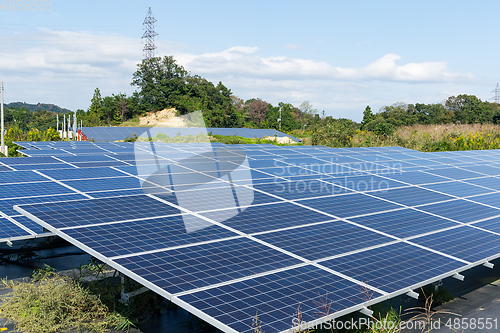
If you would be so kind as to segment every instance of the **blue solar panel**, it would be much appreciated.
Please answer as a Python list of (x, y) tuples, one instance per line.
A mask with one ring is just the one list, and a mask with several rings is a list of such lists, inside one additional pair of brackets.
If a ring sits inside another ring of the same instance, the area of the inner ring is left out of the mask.
[(430, 175), (430, 174), (418, 171), (410, 171), (408, 172), (404, 172), (400, 174), (395, 173), (386, 175), (384, 177), (414, 185), (417, 185), (433, 183), (446, 181), (450, 180), (436, 175)]
[(250, 207), (240, 212), (236, 209), (215, 211), (200, 214), (215, 221), (223, 221), (224, 225), (245, 233), (254, 233), (302, 225), (312, 223), (332, 220), (332, 218), (322, 214), (288, 203), (278, 203), (267, 205)]
[(175, 293), (241, 278), (250, 275), (257, 274), (302, 263), (301, 261), (257, 242), (244, 238), (239, 238), (201, 245), (197, 245), (119, 259), (115, 259), (115, 262), (170, 293)]
[(282, 200), (246, 187), (231, 187), (228, 183), (224, 187), (220, 188), (201, 189), (185, 191), (177, 191), (172, 195), (163, 197), (164, 199), (183, 208), (187, 209), (193, 212), (210, 211), (208, 210), (225, 209), (243, 207), (251, 205), (257, 205), (277, 202)]
[(10, 218), (14, 219), (17, 223), (21, 224), (25, 227), (29, 229), (35, 233), (39, 235), (44, 233), (45, 231), (43, 227), (37, 223), (28, 218), (24, 216), (15, 216)]
[(474, 178), (485, 176), (481, 174), (476, 172), (475, 172), (457, 168), (448, 168), (444, 169), (433, 169), (426, 172), (456, 180)]
[(107, 156), (101, 155), (88, 155), (84, 156), (68, 156), (58, 157), (58, 159), (63, 160), (63, 161), (72, 163), (75, 162), (109, 162), (114, 161), (116, 160), (112, 158)]
[(469, 179), (464, 182), (480, 186), (489, 188), (498, 191), (500, 191), (500, 178), (492, 177), (487, 177), (483, 178)]
[(412, 242), (447, 254), (466, 261), (473, 262), (484, 260), (489, 257), (500, 254), (500, 235), (494, 234), (467, 226), (462, 226), (457, 228), (436, 233), (420, 237), (412, 240)]
[(30, 171), (11, 171), (9, 172), (4, 172), (0, 173), (0, 184), (17, 183), (23, 183), (34, 182), (47, 181), (48, 179), (34, 172)]
[(500, 168), (492, 166), (486, 165), (472, 165), (474, 166), (470, 166), (460, 167), (463, 169), (480, 173), (485, 175), (489, 175), (493, 176), (500, 175)]
[[(95, 192), (87, 193), (89, 195), (94, 198), (105, 198), (112, 197), (125, 196), (138, 195), (142, 195), (146, 193), (142, 189), (128, 189), (124, 190), (106, 191)], [(159, 192), (164, 194), (164, 191)], [(154, 192), (153, 192), (149, 194), (154, 194)]]
[(177, 215), (175, 216), (129, 222), (108, 224), (77, 228), (68, 230), (67, 234), (76, 240), (85, 244), (99, 253), (108, 257), (124, 255), (135, 253), (191, 244), (238, 236), (237, 234), (206, 221), (191, 215)]
[(8, 199), (0, 200), (0, 211), (4, 213), (9, 216), (19, 215), (19, 212), (13, 210), (13, 205), (30, 204), (42, 203), (51, 202), (71, 200), (77, 200), (86, 199), (86, 197), (82, 195), (78, 194), (64, 194), (66, 195), (42, 196), (35, 196), (27, 198), (15, 199)]
[(255, 237), (273, 245), (300, 256), (309, 260), (316, 260), (360, 249), (393, 241), (394, 239), (359, 227), (342, 221), (332, 221), (327, 223), (291, 229), (258, 235)]
[(0, 218), (0, 239), (6, 239), (16, 237), (27, 236), (31, 235), (30, 233), (19, 226), (15, 224), (10, 220), (6, 218)]
[(341, 218), (366, 214), (400, 208), (401, 206), (361, 194), (349, 194), (330, 197), (311, 199), (300, 201), (300, 204), (328, 213)]
[(445, 228), (456, 226), (458, 224), (445, 219), (411, 209), (403, 209), (400, 210), (365, 216), (349, 219), (351, 221), (359, 224), (397, 237), (404, 238), (413, 236)]
[(447, 183), (444, 183), (425, 185), (423, 187), (430, 189), (447, 194), (459, 197), (466, 197), (474, 195), (489, 193), (493, 192), (493, 190), (482, 187), (471, 185), (466, 183), (456, 182), (451, 182)]
[(369, 194), (379, 198), (387, 200), (408, 206), (415, 206), (423, 204), (432, 203), (453, 199), (454, 198), (444, 194), (437, 193), (429, 190), (415, 187), (407, 187), (405, 188), (390, 189), (386, 191), (373, 192)]
[(179, 210), (166, 204), (145, 195), (119, 197), (89, 200), (84, 200), (61, 202), (45, 206), (43, 205), (23, 205), (21, 208), (26, 212), (30, 214), (35, 214), (40, 219), (44, 221), (51, 221), (51, 225), (56, 228), (60, 228), (109, 222), (120, 221), (178, 214)]
[[(126, 174), (108, 167), (104, 167), (100, 168), (83, 168), (77, 169), (53, 170), (43, 170), (41, 173), (50, 177), (57, 180), (85, 179), (93, 178), (116, 177), (125, 177)], [(42, 177), (43, 178), (46, 180), (46, 178)]]
[(493, 208), (460, 199), (451, 201), (428, 205), (419, 207), (421, 210), (448, 218), (464, 223), (475, 221), (482, 219), (500, 215), (500, 209)]
[(13, 184), (6, 184), (0, 185), (0, 198), (17, 198), (26, 197), (41, 196), (61, 194), (75, 194), (75, 192), (59, 184), (49, 181), (44, 182), (29, 183)]
[[(139, 179), (134, 177), (121, 177), (119, 178), (90, 179), (78, 180), (71, 180), (63, 181), (63, 183), (72, 187), (82, 192), (105, 191), (113, 190), (126, 189), (141, 188), (141, 183)], [(146, 182), (142, 185), (145, 187), (156, 187), (156, 186)]]
[(87, 168), (113, 166), (124, 166), (129, 165), (124, 162), (118, 161), (107, 161), (105, 162), (72, 162), (71, 164), (76, 166), (80, 168)]
[(354, 277), (380, 289), (387, 292), (393, 292), (401, 289), (401, 285), (412, 286), (425, 281), (465, 266), (464, 263), (449, 258), (405, 243), (397, 243), (382, 247), (321, 262), (321, 265), (349, 276)]
[(340, 186), (359, 192), (386, 190), (402, 187), (409, 185), (400, 182), (394, 181), (390, 179), (373, 175), (351, 176), (348, 175), (343, 177), (337, 177), (329, 179), (323, 179), (326, 181), (334, 184)]
[(352, 191), (348, 189), (333, 185), (333, 184), (316, 180), (299, 180), (301, 181), (281, 182), (277, 182), (266, 184), (253, 185), (255, 189), (289, 200), (318, 197), (329, 196), (340, 194), (351, 193)]
[(4, 164), (11, 166), (19, 165), (34, 164), (45, 164), (56, 163), (60, 163), (60, 161), (51, 157), (34, 157), (30, 158), (16, 157), (12, 157), (10, 158), (2, 158), (1, 161)]
[(71, 168), (69, 169), (73, 169), (75, 168), (71, 165), (66, 163), (53, 163), (49, 164), (33, 164), (17, 165), (13, 165), (12, 167), (19, 171), (24, 170), (31, 170), (60, 169), (66, 169)]
[[(356, 284), (313, 266), (309, 265), (250, 279), (185, 295), (180, 296), (181, 300), (188, 303), (203, 312), (239, 332), (253, 332), (252, 319), (257, 315), (262, 324), (262, 330), (266, 332), (277, 332), (290, 329), (292, 325), (292, 318), (300, 304), (303, 321), (310, 321), (318, 319), (318, 304), (326, 295), (328, 300), (333, 300), (332, 313), (354, 306), (366, 297), (363, 290)], [(375, 292), (373, 298), (381, 295)]]

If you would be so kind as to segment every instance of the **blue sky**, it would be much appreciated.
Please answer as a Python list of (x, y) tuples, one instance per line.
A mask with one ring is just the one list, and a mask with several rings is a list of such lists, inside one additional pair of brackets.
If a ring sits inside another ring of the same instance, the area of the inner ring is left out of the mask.
[(318, 110), (335, 117), (345, 117), (360, 121), (366, 104), (376, 111), (381, 107), (398, 102), (413, 103), (441, 103), (450, 95), (473, 94), (484, 100), (490, 99), (499, 77), (497, 24), (500, 1), (467, 2), (463, 1), (310, 1), (176, 1), (72, 1), (52, 0), (52, 10), (41, 12), (0, 10), (0, 80), (4, 81), (6, 102), (51, 103), (74, 110), (88, 108), (94, 89), (99, 86), (103, 95), (122, 93), (131, 94), (135, 89), (130, 83), (137, 64), (142, 58), (142, 23), (150, 5), (157, 20), (157, 55), (173, 55), (186, 69), (215, 83), (221, 81), (242, 99), (260, 98), (274, 105), (285, 101), (296, 106), (307, 100)]

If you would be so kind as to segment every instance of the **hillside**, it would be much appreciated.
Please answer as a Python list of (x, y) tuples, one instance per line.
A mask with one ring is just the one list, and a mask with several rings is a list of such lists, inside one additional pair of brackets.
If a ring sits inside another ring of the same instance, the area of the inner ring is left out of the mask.
[(5, 104), (5, 109), (12, 108), (18, 108), (22, 107), (32, 112), (43, 110), (59, 113), (71, 112), (71, 110), (59, 107), (59, 106), (52, 104), (46, 104), (42, 103), (34, 104), (30, 104), (23, 102), (13, 102), (11, 103)]

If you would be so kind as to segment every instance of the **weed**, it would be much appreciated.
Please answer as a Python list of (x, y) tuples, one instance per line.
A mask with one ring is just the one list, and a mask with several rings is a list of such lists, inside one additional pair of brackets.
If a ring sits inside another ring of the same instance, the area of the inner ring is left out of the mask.
[(262, 323), (259, 319), (258, 317), (258, 313), (256, 311), (255, 317), (254, 317), (252, 322), (253, 332), (256, 333), (264, 333), (264, 331), (262, 329)]
[(104, 332), (109, 326), (116, 326), (123, 321), (123, 317), (116, 313), (111, 312), (102, 302), (99, 297), (93, 294), (86, 288), (71, 278), (58, 275), (48, 267), (37, 272), (35, 279), (18, 282), (9, 282), (12, 291), (2, 297), (2, 304), (3, 316), (9, 320), (14, 322), (17, 330), (29, 333), (34, 332), (44, 333), (64, 331), (70, 329), (76, 329), (82, 331)]
[(425, 300), (424, 306), (407, 309), (410, 313), (414, 313), (414, 316), (409, 321), (416, 321), (423, 322), (422, 328), (422, 332), (426, 331), (429, 332), (432, 330), (432, 324), (436, 317), (442, 316), (445, 314), (459, 315), (449, 312), (445, 310), (440, 310), (436, 311), (432, 310), (433, 302), (433, 295), (432, 293), (428, 295), (424, 292), (424, 289), (421, 289)]

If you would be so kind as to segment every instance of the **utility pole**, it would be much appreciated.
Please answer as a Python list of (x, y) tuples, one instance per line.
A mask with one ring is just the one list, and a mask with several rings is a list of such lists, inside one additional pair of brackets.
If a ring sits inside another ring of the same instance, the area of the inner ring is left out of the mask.
[(65, 137), (66, 118), (64, 113), (64, 116), (62, 126), (62, 130), (61, 135), (63, 141)]
[(56, 130), (58, 133), (59, 129), (59, 121), (58, 114), (56, 114)]
[(154, 37), (158, 35), (154, 30), (154, 24), (158, 21), (153, 17), (151, 8), (150, 6), (147, 15), (143, 23), (143, 28), (145, 31), (142, 37), (145, 41), (145, 44), (143, 49), (144, 55), (144, 59), (153, 59), (155, 50), (157, 48), (154, 43)]
[(281, 132), (281, 125), (282, 119), (281, 117), (282, 109), (280, 105), (279, 110), (279, 116), (278, 120), (279, 124), (279, 129)]
[(7, 155), (5, 151), (4, 131), (4, 92), (3, 81), (1, 81), (0, 85), (1, 99), (1, 103), (0, 101), (1, 107), (1, 151), (6, 157)]
[(77, 119), (76, 112), (74, 113), (73, 126), (73, 140), (76, 141), (77, 127)]

